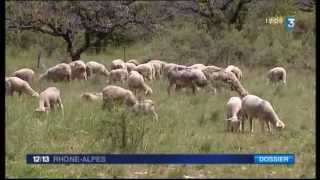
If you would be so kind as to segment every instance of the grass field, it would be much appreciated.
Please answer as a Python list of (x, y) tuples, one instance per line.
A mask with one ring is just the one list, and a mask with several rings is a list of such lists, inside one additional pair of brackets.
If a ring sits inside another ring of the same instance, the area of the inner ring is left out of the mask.
[[(166, 91), (168, 81), (164, 78), (150, 83), (154, 93), (151, 97), (157, 104), (156, 108), (159, 115), (159, 122), (154, 122), (150, 116), (136, 116), (125, 112), (124, 108), (119, 108), (113, 112), (101, 109), (101, 103), (83, 103), (79, 97), (80, 93), (88, 91), (101, 91), (106, 84), (103, 78), (83, 82), (75, 81), (68, 83), (35, 82), (32, 86), (37, 92), (42, 91), (49, 86), (56, 86), (61, 90), (65, 111), (65, 117), (61, 116), (60, 112), (51, 112), (49, 116), (37, 116), (33, 113), (38, 104), (37, 99), (28, 96), (18, 97), (6, 97), (6, 177), (37, 177), (60, 178), (72, 177), (76, 178), (93, 177), (117, 178), (124, 177), (163, 178), (167, 177), (176, 178), (187, 176), (203, 178), (306, 178), (315, 177), (315, 72), (301, 69), (287, 69), (288, 79), (287, 87), (278, 88), (267, 85), (266, 76), (268, 69), (263, 67), (249, 68), (240, 66), (244, 75), (243, 84), (249, 92), (270, 101), (281, 119), (286, 124), (286, 128), (280, 132), (276, 131), (272, 134), (260, 134), (260, 125), (255, 121), (255, 131), (253, 135), (248, 134), (248, 123), (245, 127), (246, 132), (238, 134), (224, 132), (225, 104), (231, 96), (237, 96), (237, 94), (228, 90), (223, 91), (216, 95), (205, 90), (201, 90), (194, 96), (190, 91), (175, 93), (169, 96)], [(25, 155), (29, 153), (132, 153), (295, 153), (297, 162), (292, 166), (276, 165), (26, 165)], [(27, 53), (14, 56), (6, 56), (6, 74), (8, 75), (16, 69), (23, 67), (35, 67), (35, 56)], [(84, 61), (93, 60), (107, 61), (122, 56), (120, 51), (109, 56), (83, 56)], [(52, 59), (47, 61), (49, 66), (57, 63)]]

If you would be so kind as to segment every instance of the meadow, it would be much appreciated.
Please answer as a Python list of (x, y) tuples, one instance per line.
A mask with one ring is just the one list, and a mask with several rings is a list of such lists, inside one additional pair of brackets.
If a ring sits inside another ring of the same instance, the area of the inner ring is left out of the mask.
[[(127, 112), (125, 108), (119, 106), (113, 111), (102, 110), (102, 103), (87, 103), (80, 100), (80, 93), (90, 91), (100, 91), (107, 85), (103, 77), (87, 81), (58, 82), (60, 83), (34, 81), (32, 87), (39, 93), (49, 86), (56, 86), (61, 90), (65, 113), (64, 118), (59, 111), (52, 112), (47, 116), (38, 116), (33, 113), (38, 105), (38, 100), (28, 96), (22, 96), (6, 97), (5, 113), (6, 177), (82, 178), (89, 177), (102, 178), (128, 178), (137, 177), (150, 178), (161, 177), (182, 178), (186, 176), (202, 178), (309, 178), (315, 177), (315, 72), (309, 69), (295, 68), (287, 68), (288, 84), (284, 87), (279, 87), (268, 85), (266, 76), (268, 68), (261, 66), (248, 67), (239, 65), (244, 75), (242, 83), (249, 92), (270, 101), (278, 115), (286, 125), (285, 129), (281, 131), (276, 131), (272, 134), (261, 134), (258, 122), (253, 123), (256, 131), (252, 134), (248, 133), (248, 123), (245, 125), (245, 133), (225, 133), (225, 104), (231, 96), (237, 96), (237, 93), (229, 90), (223, 90), (216, 95), (205, 89), (201, 89), (195, 96), (188, 90), (168, 95), (166, 90), (168, 83), (164, 76), (158, 81), (149, 82), (153, 90), (153, 94), (150, 98), (156, 102), (156, 108), (159, 115), (159, 121), (155, 123), (150, 116), (136, 115)], [(27, 165), (25, 157), (27, 153), (294, 153), (296, 157), (296, 163), (290, 166), (284, 165)], [(24, 67), (34, 68), (38, 74), (45, 70), (36, 70), (36, 53), (23, 52), (13, 55), (7, 51), (6, 60), (6, 75), (10, 75), (14, 70)], [(111, 53), (98, 55), (83, 54), (82, 60), (86, 61), (93, 60), (108, 64), (114, 59), (123, 57), (122, 50), (115, 50)], [(127, 52), (130, 58), (140, 57), (149, 50), (133, 47), (128, 47)], [(44, 58), (47, 68), (55, 64), (59, 61), (53, 58), (49, 59)]]

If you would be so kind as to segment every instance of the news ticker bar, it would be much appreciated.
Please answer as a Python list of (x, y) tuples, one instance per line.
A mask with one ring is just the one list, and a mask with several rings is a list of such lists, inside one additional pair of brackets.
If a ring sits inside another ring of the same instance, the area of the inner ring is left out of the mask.
[(27, 164), (295, 164), (295, 154), (27, 154), (26, 158)]

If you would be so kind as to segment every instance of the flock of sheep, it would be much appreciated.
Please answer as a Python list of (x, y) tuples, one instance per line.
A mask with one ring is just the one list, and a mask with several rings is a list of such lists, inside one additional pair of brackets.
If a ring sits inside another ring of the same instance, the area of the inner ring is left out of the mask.
[[(120, 59), (112, 60), (110, 70), (107, 69), (105, 65), (92, 61), (86, 63), (80, 60), (74, 61), (70, 63), (60, 63), (50, 68), (40, 75), (38, 80), (66, 81), (77, 80), (91, 80), (95, 76), (105, 76), (107, 80), (107, 85), (99, 92), (85, 92), (80, 95), (81, 99), (89, 101), (103, 101), (103, 107), (111, 107), (116, 104), (125, 105), (135, 112), (142, 112), (148, 114), (152, 114), (154, 119), (158, 121), (158, 115), (155, 108), (155, 104), (153, 100), (143, 98), (151, 95), (154, 92), (147, 82), (158, 80), (163, 77), (168, 79), (169, 84), (166, 91), (170, 94), (173, 86), (176, 92), (184, 88), (190, 88), (194, 94), (200, 89), (208, 87), (216, 93), (218, 88), (225, 87), (237, 92), (239, 96), (230, 98), (226, 105), (226, 117), (227, 131), (235, 132), (244, 131), (244, 121), (249, 119), (250, 125), (250, 131), (253, 132), (252, 120), (255, 118), (260, 120), (261, 126), (261, 130), (264, 131), (265, 123), (271, 133), (271, 125), (280, 129), (286, 126), (280, 119), (269, 102), (248, 92), (240, 82), (243, 77), (241, 70), (232, 64), (225, 68), (210, 65), (196, 64), (189, 66), (182, 65), (156, 60), (151, 60), (145, 63), (140, 63), (136, 60), (132, 59), (126, 62)], [(5, 77), (6, 85), (6, 94), (12, 96), (15, 92), (22, 93), (39, 98), (39, 107), (34, 111), (47, 113), (57, 105), (64, 111), (59, 89), (55, 87), (49, 87), (40, 94), (30, 87), (35, 78), (35, 72), (27, 67), (14, 72), (10, 77)], [(284, 68), (280, 67), (275, 67), (269, 71), (267, 76), (271, 83), (276, 83), (280, 82), (286, 85), (286, 72)], [(121, 86), (115, 85), (116, 82), (120, 82)]]

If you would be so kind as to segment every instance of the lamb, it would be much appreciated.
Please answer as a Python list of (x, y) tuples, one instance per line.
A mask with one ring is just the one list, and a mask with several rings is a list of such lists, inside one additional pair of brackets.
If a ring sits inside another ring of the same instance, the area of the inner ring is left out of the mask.
[(87, 93), (82, 93), (80, 96), (80, 98), (85, 100), (88, 101), (92, 102), (97, 101), (103, 100), (102, 99), (102, 93), (100, 92), (85, 92)]
[(135, 67), (137, 68), (133, 69), (143, 75), (144, 78), (148, 80), (153, 80), (154, 74), (154, 68), (151, 64), (147, 64), (148, 63), (144, 64), (141, 64)]
[(145, 114), (152, 114), (153, 116), (153, 120), (158, 121), (158, 115), (155, 109), (155, 103), (150, 99), (146, 99), (141, 101), (140, 101), (135, 104), (132, 108), (135, 113), (143, 112)]
[(63, 116), (64, 114), (64, 109), (60, 95), (60, 91), (58, 88), (54, 87), (48, 87), (47, 89), (40, 93), (39, 103), (39, 107), (34, 111), (39, 112), (44, 112), (48, 113), (52, 107), (53, 109), (56, 104), (59, 105), (59, 106), (61, 110)]
[(108, 77), (110, 73), (106, 68), (104, 65), (94, 61), (90, 61), (86, 63), (86, 68), (87, 76), (88, 78), (92, 76), (93, 74), (97, 74), (104, 75), (106, 77)]
[(234, 73), (239, 80), (243, 79), (242, 78), (242, 71), (238, 67), (233, 65), (229, 65), (225, 70), (226, 71)]
[(102, 91), (103, 101), (103, 107), (106, 107), (107, 104), (111, 104), (112, 105), (115, 103), (125, 104), (130, 107), (131, 107), (137, 103), (138, 103), (138, 101), (137, 99), (132, 92), (132, 91), (129, 90), (121, 87), (112, 85), (107, 85), (109, 86), (104, 87)]
[(137, 95), (136, 90), (143, 90), (145, 95), (147, 96), (152, 94), (153, 91), (152, 91), (151, 87), (146, 84), (142, 75), (136, 71), (131, 71), (128, 78), (128, 86), (130, 90), (135, 92), (135, 95)]
[(126, 66), (124, 61), (120, 59), (115, 59), (117, 60), (113, 60), (111, 64), (111, 70), (118, 69), (126, 69)]
[(173, 69), (169, 71), (167, 76), (169, 81), (169, 85), (167, 89), (168, 94), (170, 94), (170, 90), (173, 85), (175, 85), (175, 87), (176, 91), (180, 89), (186, 87), (191, 87), (194, 95), (197, 87), (203, 87), (207, 85), (207, 79), (203, 72), (201, 70), (195, 69), (188, 69), (178, 70), (174, 68)]
[(268, 75), (269, 82), (274, 83), (276, 83), (280, 81), (284, 84), (286, 84), (287, 80), (286, 70), (282, 67), (276, 67), (274, 68), (269, 70)]
[(26, 81), (30, 84), (31, 84), (35, 73), (34, 72), (32, 69), (27, 68), (24, 68), (20, 69), (16, 71), (11, 75), (14, 76)]
[(241, 128), (240, 125), (241, 125), (240, 121), (241, 109), (242, 102), (240, 97), (231, 97), (227, 103), (226, 106), (226, 114), (227, 120), (226, 118), (227, 123), (227, 127), (226, 129), (227, 133), (228, 131), (235, 132), (239, 132)]
[(128, 71), (125, 69), (114, 69), (110, 71), (109, 82), (109, 83), (113, 83), (117, 81), (121, 81), (123, 83), (127, 80), (128, 76)]
[(73, 61), (69, 63), (69, 64), (71, 68), (71, 78), (72, 80), (76, 79), (83, 80), (81, 79), (87, 80), (86, 65), (82, 60), (76, 60), (78, 61)]
[[(242, 110), (247, 120), (248, 118), (250, 122), (250, 129), (252, 133), (253, 131), (253, 126), (252, 121), (255, 117), (256, 118), (260, 120), (261, 127), (261, 131), (264, 132), (264, 123), (268, 125), (268, 130), (271, 134), (272, 129), (270, 124), (279, 129), (283, 129), (286, 125), (280, 120), (278, 116), (275, 112), (271, 104), (267, 101), (257, 96), (253, 95), (248, 95), (242, 98)], [(243, 126), (242, 124), (242, 128), (243, 130)]]
[(14, 94), (14, 92), (18, 92), (18, 93), (20, 97), (22, 93), (24, 93), (31, 96), (35, 97), (39, 97), (39, 95), (36, 91), (32, 89), (28, 82), (24, 80), (17, 77), (7, 77), (5, 78), (6, 90), (6, 94), (13, 96)]
[(136, 65), (134, 63), (126, 62), (125, 65), (126, 66), (129, 73), (133, 70), (135, 69)]
[(140, 64), (136, 59), (131, 59), (126, 62), (128, 63), (132, 63), (136, 65), (136, 66)]
[(71, 81), (71, 68), (69, 64), (64, 63), (60, 63), (50, 68), (44, 73), (40, 75), (40, 80), (45, 79), (56, 81), (62, 81), (64, 80)]

